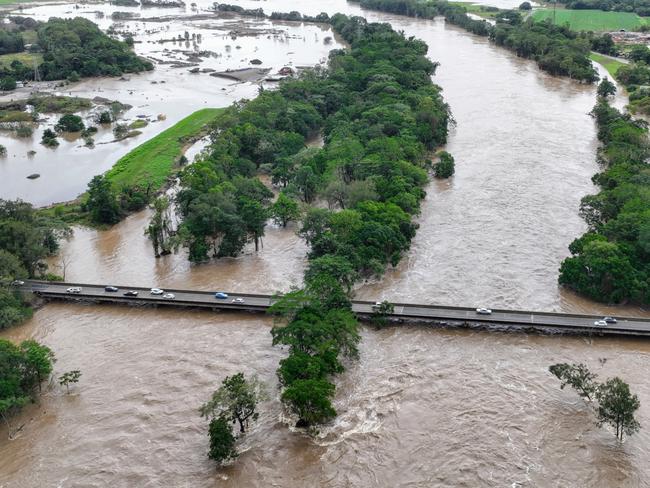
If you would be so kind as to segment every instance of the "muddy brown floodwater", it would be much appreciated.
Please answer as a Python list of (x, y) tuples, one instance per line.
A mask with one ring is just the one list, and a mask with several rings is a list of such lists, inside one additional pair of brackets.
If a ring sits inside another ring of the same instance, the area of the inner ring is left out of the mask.
[[(271, 320), (263, 316), (56, 303), (39, 310), (27, 324), (0, 334), (14, 340), (34, 337), (52, 347), (57, 355), (56, 373), (80, 368), (84, 375), (69, 397), (54, 386), (13, 422), (24, 427), (12, 442), (0, 431), (0, 487), (82, 486), (213, 487), (535, 487), (649, 487), (650, 481), (650, 387), (646, 374), (650, 365), (650, 342), (638, 340), (476, 332), (404, 327), (381, 330), (362, 328), (361, 357), (339, 379), (336, 401), (339, 416), (313, 439), (291, 430), (279, 404), (275, 368), (285, 352), (270, 345)], [(595, 89), (546, 76), (531, 64), (442, 22), (416, 20), (365, 12), (368, 19), (387, 21), (430, 44), (430, 57), (441, 62), (435, 81), (442, 86), (459, 125), (451, 132), (448, 149), (455, 155), (457, 175), (445, 182), (432, 182), (419, 219), (420, 228), (408, 257), (380, 282), (361, 285), (358, 296), (439, 303), (601, 312), (610, 310), (557, 289), (557, 269), (572, 239), (585, 229), (577, 213), (580, 197), (594, 190), (589, 179), (595, 171), (595, 127), (587, 114), (595, 101)], [(284, 290), (301, 281), (306, 249), (291, 229), (268, 228), (263, 251), (200, 266), (189, 266), (182, 254), (155, 259), (143, 232), (150, 214), (145, 210), (107, 231), (79, 229), (63, 250), (67, 279), (88, 282), (269, 292)], [(225, 375), (240, 371), (258, 375), (268, 386), (271, 398), (262, 408), (262, 416), (242, 442), (242, 454), (233, 465), (217, 470), (207, 458), (206, 426), (196, 410)], [(641, 432), (619, 445), (609, 430), (596, 427), (588, 407), (570, 390), (561, 390), (547, 367), (558, 361), (584, 362), (603, 379), (616, 375), (625, 379), (639, 396)], [(361, 12), (356, 6), (337, 0), (300, 3), (303, 13)], [(247, 0), (240, 5), (274, 11), (292, 11), (294, 4), (275, 0), (262, 3)], [(620, 313), (646, 313), (630, 307), (615, 309)]]

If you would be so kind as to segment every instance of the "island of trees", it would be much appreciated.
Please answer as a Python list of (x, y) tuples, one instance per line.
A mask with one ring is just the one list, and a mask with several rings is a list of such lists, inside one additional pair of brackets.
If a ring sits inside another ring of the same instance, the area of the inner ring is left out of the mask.
[[(270, 215), (283, 224), (298, 217), (298, 208), (306, 209), (299, 231), (310, 247), (304, 288), (279, 297), (272, 311), (279, 319), (272, 331), (273, 343), (287, 347), (290, 356), (282, 360), (277, 374), (284, 389), (281, 398), (300, 426), (312, 428), (336, 415), (332, 402), (335, 390), (332, 376), (343, 371), (345, 362), (357, 356), (358, 332), (350, 301), (353, 284), (362, 277), (381, 274), (388, 265), (396, 265), (418, 229), (411, 218), (418, 213), (431, 163), (429, 152), (446, 141), (450, 113), (431, 77), (437, 65), (426, 58), (427, 46), (422, 41), (397, 33), (387, 24), (367, 23), (365, 19), (337, 14), (331, 18), (332, 28), (350, 44), (350, 49), (331, 52), (328, 71), (310, 71), (301, 77), (283, 82), (277, 91), (264, 91), (255, 99), (234, 104), (214, 122), (210, 154), (183, 170), (177, 204), (182, 220), (177, 235), (192, 261), (199, 262), (215, 257), (238, 255), (247, 242), (259, 243)], [(254, 175), (265, 170), (283, 190), (274, 204), (271, 193)], [(320, 131), (325, 141), (323, 148), (307, 148), (304, 141)], [(444, 155), (443, 173), (451, 172), (452, 157)], [(309, 207), (319, 199), (328, 200), (330, 208)], [(219, 436), (228, 437), (220, 423), (213, 424)], [(162, 227), (157, 219), (153, 227)]]
[(105, 76), (118, 76), (124, 73), (134, 73), (153, 69), (152, 63), (134, 54), (127, 43), (111, 38), (105, 34), (93, 22), (80, 17), (69, 19), (52, 18), (45, 22), (37, 22), (30, 18), (10, 17), (10, 22), (3, 24), (0, 30), (0, 54), (19, 53), (25, 50), (24, 36), (36, 37), (36, 43), (30, 45), (26, 55), (32, 62), (15, 59), (8, 65), (0, 63), (0, 78), (7, 89), (15, 88), (15, 81), (26, 81), (33, 80), (35, 76), (35, 63), (42, 80), (58, 80), (67, 79), (74, 81), (84, 77)]

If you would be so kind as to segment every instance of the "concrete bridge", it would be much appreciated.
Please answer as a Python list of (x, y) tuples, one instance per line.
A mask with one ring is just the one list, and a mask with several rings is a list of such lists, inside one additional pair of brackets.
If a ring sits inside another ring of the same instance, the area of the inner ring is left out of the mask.
[[(650, 336), (650, 319), (637, 317), (615, 317), (617, 322), (598, 326), (593, 323), (604, 318), (602, 316), (529, 311), (501, 310), (493, 309), (490, 315), (478, 314), (475, 308), (441, 306), (422, 304), (393, 303), (395, 311), (387, 317), (393, 322), (414, 323), (422, 323), (441, 326), (501, 329), (533, 330), (564, 333), (602, 335)], [(57, 299), (61, 300), (123, 303), (172, 307), (187, 307), (229, 311), (265, 312), (273, 302), (273, 296), (260, 294), (228, 293), (228, 299), (217, 299), (214, 292), (173, 289), (165, 289), (166, 293), (174, 294), (174, 299), (151, 294), (149, 288), (119, 286), (116, 292), (105, 291), (105, 285), (40, 281), (29, 280), (20, 288), (26, 292), (32, 292), (46, 299)], [(352, 309), (359, 319), (367, 320), (373, 316), (373, 302), (363, 301), (353, 301)], [(81, 287), (80, 293), (71, 293), (66, 290), (72, 287)], [(137, 296), (125, 296), (124, 293), (130, 290), (139, 292)]]

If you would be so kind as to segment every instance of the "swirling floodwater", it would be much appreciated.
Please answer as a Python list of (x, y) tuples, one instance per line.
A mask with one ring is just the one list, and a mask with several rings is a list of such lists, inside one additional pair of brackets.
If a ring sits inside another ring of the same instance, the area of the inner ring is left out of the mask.
[[(222, 487), (395, 487), (650, 487), (650, 391), (645, 372), (650, 364), (650, 343), (642, 340), (493, 333), (404, 326), (379, 331), (363, 327), (359, 357), (338, 380), (336, 403), (339, 416), (313, 439), (293, 430), (281, 408), (275, 368), (286, 352), (270, 345), (271, 319), (262, 316), (129, 307), (53, 303), (36, 312), (32, 321), (0, 334), (15, 341), (33, 337), (51, 346), (57, 354), (56, 373), (81, 368), (83, 378), (68, 396), (57, 386), (47, 388), (39, 404), (28, 408), (12, 422), (21, 429), (14, 440), (0, 439), (0, 487), (72, 486)], [(441, 63), (434, 81), (440, 85), (457, 121), (446, 148), (457, 158), (456, 175), (448, 181), (430, 183), (419, 220), (420, 228), (408, 255), (380, 281), (360, 285), (357, 296), (423, 302), (602, 313), (647, 314), (632, 307), (612, 309), (583, 300), (557, 288), (557, 270), (571, 240), (585, 229), (577, 211), (580, 198), (594, 190), (589, 178), (597, 171), (595, 127), (588, 113), (595, 102), (595, 88), (544, 75), (535, 66), (439, 20), (425, 21), (363, 11), (339, 0), (300, 3), (303, 13), (343, 11), (382, 21), (428, 42), (430, 58)], [(146, 210), (105, 231), (78, 229), (51, 266), (71, 281), (266, 292), (285, 290), (300, 284), (307, 250), (292, 229), (268, 228), (260, 253), (248, 248), (242, 257), (191, 267), (181, 253), (156, 260), (143, 232), (150, 215)], [(196, 410), (226, 375), (239, 371), (258, 375), (266, 384), (271, 398), (261, 406), (261, 417), (241, 443), (241, 456), (231, 465), (218, 470), (207, 458), (206, 424)], [(596, 426), (590, 408), (549, 374), (548, 365), (561, 361), (584, 362), (602, 378), (621, 376), (639, 396), (641, 432), (618, 445), (611, 431)], [(294, 3), (242, 1), (242, 7), (281, 11), (296, 9)]]

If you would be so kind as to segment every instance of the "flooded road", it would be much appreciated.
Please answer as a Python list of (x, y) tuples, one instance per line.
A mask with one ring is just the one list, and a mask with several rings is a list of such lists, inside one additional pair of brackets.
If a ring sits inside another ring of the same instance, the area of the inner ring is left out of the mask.
[[(415, 327), (362, 330), (361, 357), (339, 380), (336, 402), (339, 417), (313, 440), (289, 430), (279, 404), (275, 368), (285, 352), (270, 345), (271, 319), (261, 316), (94, 305), (50, 304), (25, 325), (0, 334), (16, 340), (35, 336), (57, 352), (56, 373), (80, 368), (84, 376), (70, 397), (55, 386), (44, 395), (41, 405), (26, 410), (14, 423), (25, 426), (15, 441), (7, 441), (0, 429), (0, 487), (74, 486), (227, 487), (444, 487), (650, 487), (650, 388), (646, 372), (650, 367), (650, 344), (646, 341), (438, 330)], [(594, 123), (587, 115), (595, 101), (595, 89), (548, 77), (529, 63), (440, 21), (420, 21), (367, 12), (368, 19), (387, 21), (430, 44), (430, 58), (442, 62), (434, 81), (441, 85), (457, 121), (447, 148), (456, 158), (456, 176), (445, 182), (432, 182), (419, 219), (420, 227), (409, 256), (380, 282), (361, 285), (357, 296), (434, 303), (592, 312), (609, 310), (557, 289), (557, 270), (571, 240), (585, 229), (577, 213), (580, 197), (594, 190), (589, 179), (596, 172)], [(68, 281), (268, 292), (286, 289), (301, 282), (306, 249), (291, 229), (268, 228), (262, 252), (199, 266), (190, 266), (182, 254), (156, 259), (143, 233), (149, 217), (145, 210), (107, 231), (80, 229), (62, 251)], [(196, 411), (224, 376), (239, 371), (258, 375), (267, 385), (272, 399), (261, 407), (262, 417), (242, 443), (242, 453), (233, 465), (217, 471), (207, 457), (207, 427)], [(620, 375), (639, 396), (642, 431), (619, 446), (610, 431), (596, 427), (590, 410), (571, 390), (561, 390), (547, 366), (560, 361), (584, 362), (602, 379)], [(299, 5), (303, 13), (360, 12), (353, 4), (330, 0)], [(244, 2), (243, 7), (282, 11), (294, 9), (284, 1)], [(630, 307), (616, 309), (621, 313), (642, 313)]]

